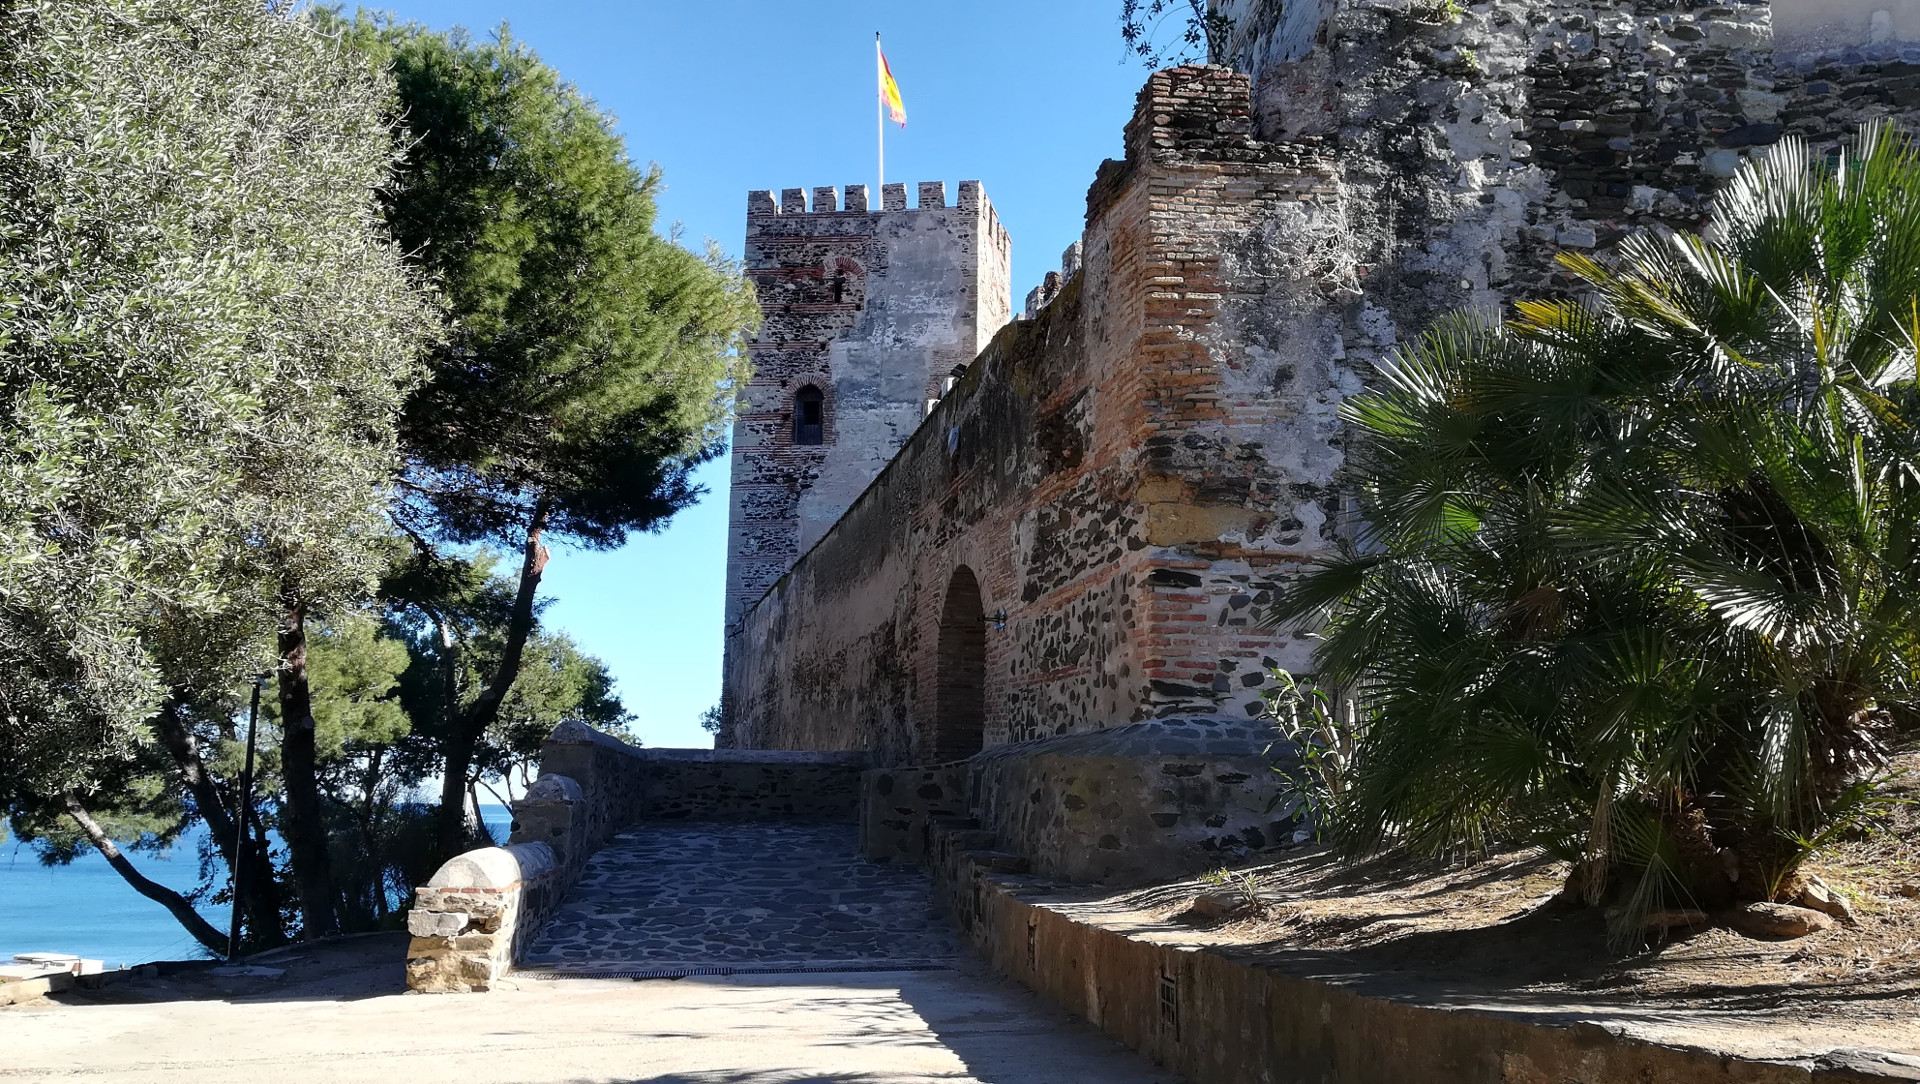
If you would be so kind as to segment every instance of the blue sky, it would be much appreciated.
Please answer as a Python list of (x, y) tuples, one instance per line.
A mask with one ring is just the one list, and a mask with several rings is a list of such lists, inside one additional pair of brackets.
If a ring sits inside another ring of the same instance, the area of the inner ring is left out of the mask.
[[(909, 111), (908, 128), (888, 127), (887, 181), (946, 180), (950, 197), (961, 179), (980, 179), (1012, 236), (1016, 303), (1050, 269), (1082, 229), (1085, 192), (1101, 159), (1121, 154), (1121, 130), (1147, 71), (1124, 54), (1116, 26), (1120, 0), (953, 0), (940, 4), (826, 4), (748, 0), (399, 0), (368, 5), (441, 29), (462, 25), (480, 35), (506, 21), (515, 35), (618, 118), (632, 157), (664, 169), (661, 229), (678, 222), (691, 246), (711, 238), (739, 256), (747, 190), (875, 182), (874, 32), (879, 31)], [(653, 746), (708, 746), (697, 716), (719, 698), (728, 468), (723, 458), (700, 471), (708, 495), (658, 534), (639, 536), (612, 553), (557, 547), (543, 586), (553, 601), (544, 618), (610, 664), (644, 741)]]

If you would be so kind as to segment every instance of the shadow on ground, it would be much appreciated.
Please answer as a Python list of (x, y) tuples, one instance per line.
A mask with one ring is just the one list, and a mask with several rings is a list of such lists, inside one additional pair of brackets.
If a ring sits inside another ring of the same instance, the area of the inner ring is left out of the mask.
[(216, 961), (180, 961), (156, 965), (161, 973), (152, 977), (115, 974), (97, 988), (80, 987), (47, 999), (71, 1006), (155, 1003), (182, 1001), (353, 1001), (404, 993), (407, 933), (394, 931), (344, 937), (280, 948), (245, 958), (239, 968), (228, 969)]

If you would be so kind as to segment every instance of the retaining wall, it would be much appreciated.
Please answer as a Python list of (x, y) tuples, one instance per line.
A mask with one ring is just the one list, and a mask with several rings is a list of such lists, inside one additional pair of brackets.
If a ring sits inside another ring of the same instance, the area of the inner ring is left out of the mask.
[(1377, 995), (1362, 988), (1365, 976), (1308, 977), (1189, 944), (1147, 941), (1077, 916), (1070, 905), (1050, 902), (1049, 884), (1008, 871), (1002, 853), (981, 847), (976, 831), (934, 826), (936, 892), (973, 946), (997, 969), (1191, 1081), (1209, 1084), (1850, 1084), (1892, 1084), (1920, 1079), (1920, 1060), (1875, 1051), (1839, 1050), (1773, 1062), (1635, 1037), (1602, 1013), (1576, 1005), (1484, 1006), (1462, 996), (1424, 1001)]
[(1292, 755), (1265, 722), (1200, 717), (1166, 719), (994, 748), (963, 762), (935, 766), (872, 770), (864, 775), (861, 826), (863, 854), (876, 861), (930, 861), (933, 826), (964, 822), (1036, 873), (1078, 883), (1128, 884), (1192, 874), (1297, 844), (1308, 835), (1276, 769)]

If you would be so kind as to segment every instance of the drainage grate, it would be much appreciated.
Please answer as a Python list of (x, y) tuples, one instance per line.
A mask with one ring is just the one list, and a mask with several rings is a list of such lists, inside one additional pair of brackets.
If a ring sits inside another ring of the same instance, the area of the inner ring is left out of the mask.
[(841, 962), (710, 965), (667, 965), (626, 969), (562, 970), (544, 970), (530, 973), (541, 981), (584, 980), (609, 980), (618, 979), (640, 981), (706, 976), (861, 973), (948, 971), (953, 969), (952, 962), (932, 961), (872, 962), (846, 961)]
[(1159, 1000), (1160, 1018), (1163, 1034), (1173, 1042), (1178, 1043), (1181, 1039), (1181, 1018), (1178, 981), (1173, 975), (1162, 975), (1159, 984)]

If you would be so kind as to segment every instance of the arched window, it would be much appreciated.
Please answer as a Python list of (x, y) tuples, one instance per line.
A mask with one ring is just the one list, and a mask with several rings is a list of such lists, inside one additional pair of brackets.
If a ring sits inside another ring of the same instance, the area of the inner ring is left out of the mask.
[(823, 395), (818, 387), (807, 385), (800, 388), (794, 395), (794, 443), (798, 445), (821, 445), (824, 440), (824, 408)]

